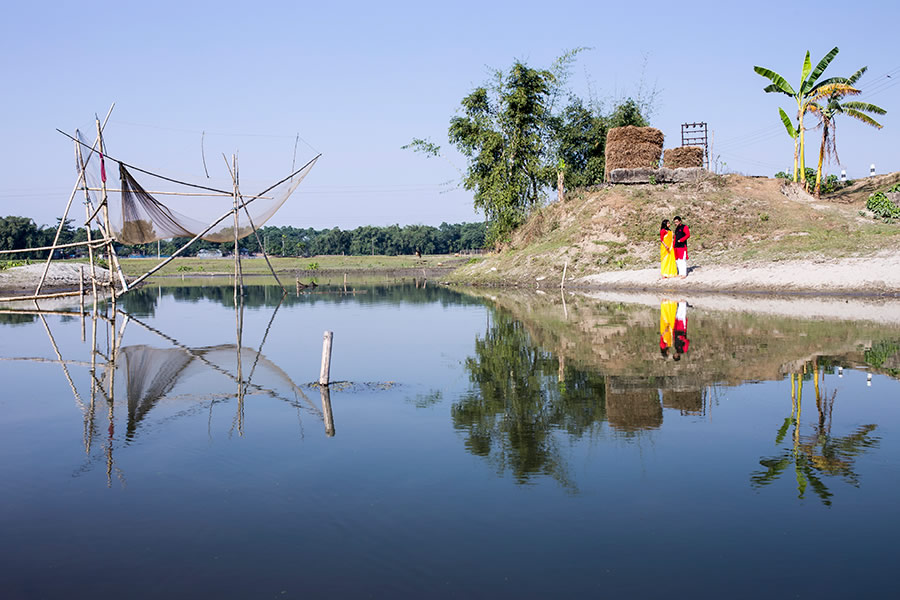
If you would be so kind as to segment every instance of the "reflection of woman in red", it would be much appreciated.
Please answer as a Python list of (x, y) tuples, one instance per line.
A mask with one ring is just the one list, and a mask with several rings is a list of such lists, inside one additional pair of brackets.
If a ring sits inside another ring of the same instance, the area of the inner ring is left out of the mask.
[(686, 314), (687, 304), (684, 300), (678, 303), (673, 326), (673, 342), (675, 350), (674, 360), (680, 360), (682, 354), (687, 353), (690, 342), (687, 337), (686, 327), (687, 323)]

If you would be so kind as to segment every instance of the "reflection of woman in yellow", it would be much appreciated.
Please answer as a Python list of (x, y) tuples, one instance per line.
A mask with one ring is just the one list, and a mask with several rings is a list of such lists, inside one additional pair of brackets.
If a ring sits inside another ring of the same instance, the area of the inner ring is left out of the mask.
[(672, 301), (662, 301), (660, 308), (660, 351), (664, 358), (668, 355), (668, 350), (673, 344), (673, 333), (676, 319), (677, 307), (677, 303)]
[(674, 238), (673, 233), (669, 228), (669, 219), (664, 219), (661, 224), (660, 235), (661, 276), (664, 278), (674, 277), (678, 275), (674, 252), (673, 244)]

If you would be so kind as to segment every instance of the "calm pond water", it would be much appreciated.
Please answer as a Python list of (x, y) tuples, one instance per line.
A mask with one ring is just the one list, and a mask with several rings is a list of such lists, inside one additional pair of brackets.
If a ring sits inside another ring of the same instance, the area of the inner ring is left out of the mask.
[[(230, 287), (149, 286), (122, 299), (115, 322), (96, 320), (96, 353), (92, 355), (93, 321), (60, 314), (0, 313), (0, 481), (0, 598), (101, 598), (518, 597), (806, 597), (896, 596), (900, 589), (895, 573), (900, 472), (900, 326), (876, 322), (806, 319), (705, 309), (700, 301), (645, 303), (523, 293), (466, 293), (409, 281), (402, 284), (292, 290), (282, 302), (278, 287), (250, 286), (238, 311)], [(329, 397), (317, 388), (324, 330), (335, 331)]]

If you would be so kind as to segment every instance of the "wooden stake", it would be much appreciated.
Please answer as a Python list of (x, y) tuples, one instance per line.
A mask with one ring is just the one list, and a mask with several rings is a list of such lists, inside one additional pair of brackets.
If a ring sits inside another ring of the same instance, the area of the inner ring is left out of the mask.
[(320, 386), (328, 386), (329, 384), (331, 355), (333, 335), (333, 332), (325, 330), (323, 338), (323, 347), (321, 368), (319, 382)]
[(332, 407), (330, 399), (330, 388), (324, 385), (320, 387), (320, 391), (322, 403), (323, 418), (325, 426), (325, 432), (328, 437), (332, 437), (335, 435), (335, 431)]
[(566, 287), (565, 286), (565, 280), (567, 268), (567, 262), (569, 261), (565, 261), (564, 269), (560, 286), (562, 288)]

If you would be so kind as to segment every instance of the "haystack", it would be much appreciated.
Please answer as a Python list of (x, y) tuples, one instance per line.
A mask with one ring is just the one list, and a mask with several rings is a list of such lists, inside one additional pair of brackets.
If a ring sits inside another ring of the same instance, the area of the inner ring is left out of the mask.
[(610, 129), (607, 135), (606, 149), (605, 153), (606, 173), (619, 168), (631, 169), (644, 167), (658, 168), (664, 140), (664, 135), (660, 130), (649, 127), (626, 126)]
[(696, 146), (683, 146), (681, 147), (668, 149), (664, 151), (664, 167), (672, 169), (679, 168), (698, 167), (702, 167), (704, 163), (704, 149)]

